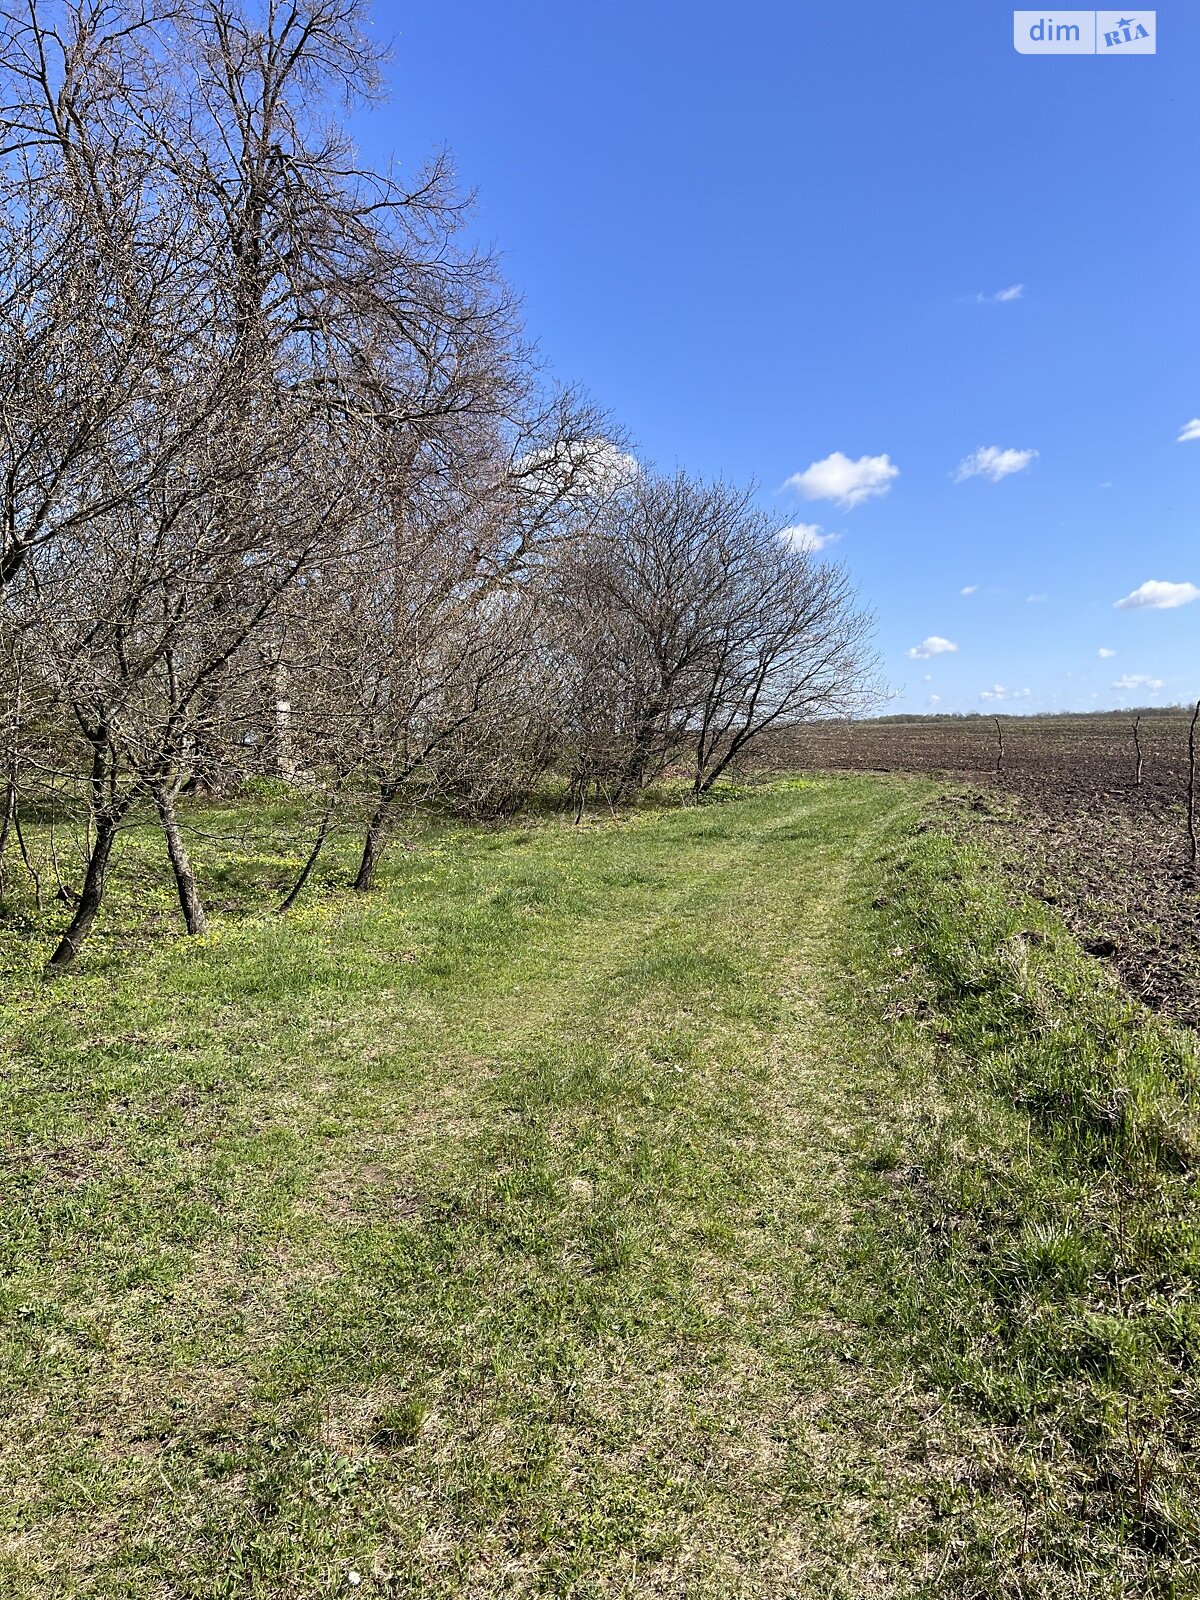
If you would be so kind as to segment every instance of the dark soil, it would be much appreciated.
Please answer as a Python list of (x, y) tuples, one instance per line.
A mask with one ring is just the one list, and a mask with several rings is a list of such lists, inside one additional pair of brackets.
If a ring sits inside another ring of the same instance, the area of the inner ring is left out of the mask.
[(987, 838), (1019, 889), (1052, 903), (1091, 953), (1110, 964), (1132, 991), (1154, 1009), (1200, 1027), (1200, 887), (1191, 874), (1186, 823), (1189, 715), (1178, 711), (1144, 715), (1139, 730), (1144, 759), (1142, 784), (1137, 786), (1132, 718), (1107, 715), (1042, 718), (1003, 717), (1004, 760), (997, 772), (997, 729), (989, 718), (928, 718), (817, 725), (778, 736), (770, 755), (772, 765), (830, 770), (912, 771), (961, 779), (963, 788), (944, 803), (947, 825)]

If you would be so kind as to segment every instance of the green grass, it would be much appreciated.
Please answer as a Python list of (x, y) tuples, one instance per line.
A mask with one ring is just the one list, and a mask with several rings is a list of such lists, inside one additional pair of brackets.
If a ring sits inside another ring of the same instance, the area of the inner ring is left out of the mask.
[(9, 1597), (556, 1596), (817, 1597), (912, 1593), (1186, 1594), (1195, 1546), (1184, 1483), (1196, 1337), (1184, 1291), (1196, 1259), (1190, 1043), (1130, 1008), (1046, 915), (1009, 907), (986, 864), (915, 828), (929, 785), (869, 777), (774, 783), (695, 810), (655, 802), (627, 817), (571, 828), (552, 815), (495, 830), (432, 825), (393, 859), (378, 894), (362, 901), (340, 891), (349, 840), (293, 918), (264, 911), (288, 875), (288, 801), (268, 795), (237, 812), (193, 811), (196, 857), (217, 912), (204, 940), (177, 938), (152, 834), (130, 836), (113, 906), (75, 973), (47, 984), (36, 973), (50, 921), (22, 912), (5, 934), (0, 1382), (0, 1592)]
[(862, 1151), (875, 1175), (875, 1204), (864, 1206), (858, 1263), (873, 1295), (855, 1302), (902, 1381), (912, 1381), (928, 1472), (924, 1489), (937, 1590), (980, 1596), (1179, 1596), (1200, 1594), (1200, 1301), (1200, 1059), (1195, 1033), (1152, 1018), (1071, 939), (1042, 904), (1012, 896), (986, 855), (929, 831), (892, 842), (872, 881), (859, 880), (844, 947), (857, 992), (869, 998), (862, 1045), (886, 1051), (893, 1086)]

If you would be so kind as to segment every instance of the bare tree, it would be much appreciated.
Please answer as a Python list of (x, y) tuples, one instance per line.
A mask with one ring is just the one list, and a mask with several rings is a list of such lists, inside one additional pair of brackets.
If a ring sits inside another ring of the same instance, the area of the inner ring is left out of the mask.
[[(18, 793), (31, 768), (30, 726), (44, 711), (43, 649), (30, 644), (62, 590), (70, 551), (119, 518), (130, 503), (151, 500), (228, 402), (220, 365), (196, 359), (208, 342), (212, 308), (191, 200), (165, 182), (160, 151), (143, 126), (163, 80), (164, 53), (155, 15), (111, 0), (88, 4), (32, 1), (0, 10), (0, 645), (9, 674), (4, 703), (6, 818), (17, 818)], [(166, 404), (184, 374), (189, 384), (186, 406)]]
[(645, 472), (628, 484), (580, 542), (558, 563), (566, 679), (573, 687), (568, 771), (577, 815), (589, 788), (615, 805), (677, 760), (689, 759), (697, 798), (770, 727), (784, 721), (848, 710), (863, 693), (869, 663), (864, 646), (870, 620), (856, 613), (846, 574), (786, 545), (769, 519), (752, 506), (752, 491), (703, 482), (680, 472), (666, 478)]
[[(440, 786), (469, 793), (470, 738), (488, 738), (487, 706), (496, 707), (495, 687), (530, 646), (511, 625), (518, 595), (526, 595), (545, 552), (583, 526), (594, 505), (610, 491), (605, 476), (615, 449), (601, 432), (605, 419), (590, 405), (566, 393), (524, 418), (458, 427), (465, 440), (439, 433), (435, 448), (405, 449), (400, 472), (381, 501), (390, 519), (391, 537), (383, 559), (363, 572), (368, 591), (356, 601), (357, 624), (371, 641), (371, 666), (355, 686), (360, 698), (354, 714), (363, 732), (364, 759), (377, 793), (353, 887), (370, 890), (401, 793), (421, 773), (436, 774)], [(446, 767), (452, 750), (459, 765), (459, 776), (450, 784)]]
[[(60, 964), (86, 931), (99, 905), (116, 828), (126, 808), (117, 797), (110, 718), (120, 708), (85, 668), (71, 685), (70, 669), (106, 633), (130, 683), (148, 658), (138, 625), (150, 604), (163, 603), (168, 628), (172, 598), (152, 577), (152, 549), (162, 549), (205, 491), (196, 478), (197, 463), (213, 459), (212, 437), (231, 401), (230, 371), (214, 338), (210, 273), (205, 272), (204, 233), (190, 196), (172, 183), (147, 123), (164, 66), (155, 19), (117, 4), (50, 4), (5, 14), (3, 226), (13, 244), (0, 325), (0, 434), (5, 455), (0, 583), (5, 629), (35, 651), (38, 679), (68, 697), (88, 752), (92, 848), (68, 943), (55, 954)], [(95, 553), (101, 544), (118, 559), (108, 563)]]
[(715, 599), (716, 624), (704, 667), (701, 699), (695, 716), (693, 793), (698, 798), (772, 726), (850, 713), (867, 697), (873, 665), (867, 645), (872, 619), (856, 609), (854, 593), (844, 568), (819, 562), (812, 553), (788, 546), (764, 516), (748, 515), (730, 529), (721, 544), (725, 578)]
[[(174, 362), (187, 356), (211, 315), (210, 284), (196, 268), (197, 235), (188, 199), (164, 184), (161, 153), (144, 126), (163, 80), (162, 41), (152, 14), (115, 1), (31, 0), (0, 11), (0, 489), (0, 592), (14, 581), (34, 552), (109, 515), (131, 493), (148, 493), (226, 400), (219, 384), (205, 382), (188, 407), (173, 416), (159, 405), (153, 433), (140, 426), (144, 407), (153, 407)], [(103, 466), (117, 451), (124, 462), (119, 483)]]
[(286, 736), (287, 660), (277, 645), (288, 594), (372, 521), (368, 461), (386, 393), (388, 427), (426, 444), (432, 423), (462, 409), (486, 413), (478, 352), (510, 313), (488, 262), (452, 248), (461, 207), (443, 159), (409, 188), (355, 167), (346, 137), (324, 113), (334, 97), (372, 93), (379, 59), (354, 0), (277, 9), (206, 0), (156, 14), (108, 0), (90, 7), (46, 0), (9, 16), (4, 223), (16, 245), (0, 335), (0, 421), (9, 448), (0, 573), (6, 640), (24, 626), (36, 596), (38, 671), (72, 721), (86, 761), (89, 850), (78, 906), (51, 964), (72, 960), (98, 911), (118, 828), (144, 799), (158, 811), (189, 932), (203, 928), (203, 910), (175, 808), (181, 785), (212, 782), (217, 750), (241, 766), (256, 672), (272, 662), (277, 752)]
[[(92, 527), (86, 540), (61, 542), (58, 563), (45, 582), (56, 598), (50, 619), (39, 633), (46, 675), (79, 731), (87, 762), (91, 845), (78, 906), (50, 963), (59, 968), (74, 959), (99, 910), (116, 835), (130, 812), (144, 800), (153, 801), (161, 820), (188, 930), (201, 932), (203, 919), (198, 891), (175, 815), (174, 802), (212, 710), (207, 688), (220, 680), (226, 697), (258, 663), (247, 646), (289, 587), (337, 531), (339, 514), (354, 514), (353, 469), (303, 410), (290, 416), (276, 409), (273, 428), (243, 440), (241, 428), (212, 437), (213, 458), (189, 458), (186, 470), (166, 477), (161, 492)], [(244, 450), (255, 470), (244, 472)]]
[(687, 746), (718, 627), (717, 598), (723, 590), (722, 539), (747, 514), (751, 492), (720, 484), (706, 485), (680, 472), (668, 478), (641, 472), (617, 494), (583, 540), (563, 557), (560, 579), (568, 620), (563, 634), (575, 656), (573, 674), (578, 687), (572, 782), (577, 791), (590, 785), (616, 805), (660, 774)]

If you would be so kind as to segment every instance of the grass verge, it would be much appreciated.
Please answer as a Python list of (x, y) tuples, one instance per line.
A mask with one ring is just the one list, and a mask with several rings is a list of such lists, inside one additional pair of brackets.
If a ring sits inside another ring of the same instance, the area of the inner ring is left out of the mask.
[(896, 1384), (912, 1383), (930, 1515), (920, 1520), (925, 1590), (976, 1596), (1179, 1596), (1199, 1593), (1200, 1307), (1200, 1129), (1196, 1035), (1150, 1015), (1077, 945), (1043, 904), (1016, 897), (987, 855), (930, 829), (896, 841), (856, 887), (844, 949), (855, 987), (845, 997), (863, 1052), (884, 1052), (894, 1090), (862, 1144), (868, 1195), (859, 1237), (858, 1271), (876, 1290), (854, 1306), (894, 1365)]

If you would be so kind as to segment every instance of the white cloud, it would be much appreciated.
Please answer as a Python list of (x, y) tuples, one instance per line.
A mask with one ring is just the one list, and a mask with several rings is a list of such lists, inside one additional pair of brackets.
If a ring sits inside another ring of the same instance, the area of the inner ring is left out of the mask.
[(983, 304), (1010, 303), (1023, 298), (1024, 284), (1017, 283), (990, 294), (981, 292), (976, 295), (976, 303)]
[(900, 472), (888, 455), (862, 456), (855, 462), (838, 450), (823, 460), (814, 462), (803, 472), (794, 474), (785, 481), (784, 488), (796, 490), (809, 500), (831, 500), (844, 509), (852, 509), (867, 499), (885, 495)]
[(819, 552), (842, 538), (840, 533), (825, 532), (819, 524), (796, 524), (780, 530), (779, 537), (793, 549), (805, 552)]
[(1100, 647), (1097, 652), (1098, 657), (1102, 659), (1109, 659), (1114, 657), (1117, 653), (1115, 650), (1107, 647)]
[(1029, 688), (1011, 690), (1000, 684), (994, 684), (991, 689), (981, 691), (979, 698), (985, 702), (999, 702), (1029, 698), (1031, 693)]
[(926, 683), (931, 683), (933, 680), (933, 674), (926, 672), (928, 673), (923, 674), (923, 681)]
[(1026, 469), (1039, 454), (1036, 449), (1019, 450), (994, 446), (986, 446), (978, 449), (964, 459), (954, 473), (955, 481), (960, 482), (976, 476), (983, 476), (994, 482)]
[(1043, 593), (1032, 593), (1026, 596), (1026, 604), (1042, 604), (1046, 602), (1049, 597)]
[(1178, 442), (1185, 442), (1200, 441), (1200, 416), (1185, 424), (1178, 437)]
[(1156, 678), (1143, 674), (1130, 674), (1121, 677), (1113, 681), (1112, 688), (1116, 690), (1128, 691), (1138, 689), (1144, 689), (1157, 691), (1164, 687), (1164, 680)]
[(1200, 598), (1200, 588), (1189, 582), (1170, 582), (1158, 580), (1147, 580), (1128, 595), (1114, 603), (1115, 609), (1169, 609), (1187, 604)]
[(928, 704), (932, 706), (937, 705), (941, 703), (941, 696), (937, 694), (931, 694), (928, 698)]
[(598, 437), (590, 439), (566, 440), (519, 457), (515, 465), (526, 485), (536, 493), (582, 501), (609, 498), (633, 482), (642, 470), (635, 457), (621, 450), (609, 440)]
[(909, 649), (906, 653), (910, 658), (924, 660), (941, 654), (956, 652), (958, 648), (957, 644), (945, 638), (938, 636), (930, 636), (920, 644)]
[(979, 585), (975, 584), (963, 586), (960, 591), (961, 596), (971, 596), (978, 592)]

